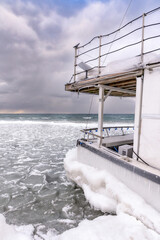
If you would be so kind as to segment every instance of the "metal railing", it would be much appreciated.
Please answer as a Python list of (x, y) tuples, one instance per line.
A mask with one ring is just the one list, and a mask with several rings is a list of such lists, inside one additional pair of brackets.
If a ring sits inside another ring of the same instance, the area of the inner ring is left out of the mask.
[[(76, 82), (78, 74), (83, 79), (87, 78), (89, 73), (92, 73), (96, 70), (97, 77), (98, 76), (103, 73), (103, 69), (106, 65), (106, 59), (110, 56), (109, 62), (116, 59), (122, 59), (123, 56), (140, 57), (140, 63), (143, 63), (143, 59), (145, 55), (156, 52), (160, 51), (160, 48), (157, 39), (160, 38), (160, 21), (159, 23), (160, 15), (160, 7), (157, 8), (142, 15), (134, 19), (126, 24), (120, 28), (108, 34), (97, 36), (90, 40), (90, 41), (83, 45), (78, 44), (74, 46), (75, 52), (74, 69), (74, 73), (70, 81)], [(87, 65), (87, 69), (80, 70), (79, 65), (80, 61), (84, 64), (91, 64), (92, 66)], [(156, 44), (153, 42), (156, 41)], [(130, 53), (133, 52), (133, 54)]]
[(102, 136), (98, 135), (98, 128), (94, 128), (84, 129), (80, 131), (84, 133), (84, 139), (88, 141), (97, 139), (98, 138), (102, 139), (107, 138), (113, 136), (122, 136), (128, 134), (130, 134), (134, 132), (134, 126), (116, 126), (118, 127), (112, 126), (108, 126), (110, 127), (103, 127), (103, 132)]

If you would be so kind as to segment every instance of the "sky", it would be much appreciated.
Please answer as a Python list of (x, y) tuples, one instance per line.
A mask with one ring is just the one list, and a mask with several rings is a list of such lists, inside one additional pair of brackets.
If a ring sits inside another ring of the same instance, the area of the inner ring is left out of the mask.
[[(84, 43), (88, 41), (96, 35), (104, 34), (115, 30), (119, 25), (129, 4), (130, 0), (34, 0), (0, 0), (0, 113), (88, 113), (93, 96), (82, 94), (78, 95), (75, 93), (65, 92), (64, 86), (70, 79), (73, 73), (74, 53), (73, 46), (79, 43)], [(159, 0), (132, 0), (129, 8), (124, 20), (124, 23), (150, 10), (159, 6)], [(113, 98), (111, 97), (106, 100), (105, 107), (105, 113), (133, 113), (135, 102), (133, 98), (129, 99)], [(97, 97), (93, 97), (91, 113), (97, 113)]]

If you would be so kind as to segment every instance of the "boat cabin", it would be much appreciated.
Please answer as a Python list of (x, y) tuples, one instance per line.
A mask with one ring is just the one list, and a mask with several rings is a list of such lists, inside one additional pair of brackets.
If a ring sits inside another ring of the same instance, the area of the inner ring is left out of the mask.
[[(160, 154), (159, 152), (160, 140), (160, 54), (159, 41), (160, 33), (159, 12), (154, 10), (144, 14), (128, 23), (112, 33), (95, 37), (90, 41), (83, 45), (78, 44), (74, 47), (75, 51), (74, 73), (69, 83), (65, 84), (65, 90), (73, 92), (82, 93), (95, 94), (99, 96), (98, 118), (98, 126), (94, 128), (81, 130), (84, 134), (84, 138), (78, 141), (78, 149), (79, 161), (101, 169), (105, 168), (112, 173), (123, 182), (126, 182), (119, 168), (124, 168), (132, 179), (127, 183), (130, 188), (137, 192), (156, 208), (160, 211), (159, 199), (160, 185)], [(105, 102), (109, 96), (124, 97), (135, 97), (135, 119), (134, 126), (117, 126), (103, 127), (103, 111)], [(143, 187), (149, 184), (154, 185), (154, 190), (156, 189), (157, 193), (154, 192), (154, 200), (150, 192), (146, 192)], [(137, 189), (139, 182), (136, 176), (143, 179), (143, 184)], [(81, 156), (82, 150), (88, 157), (84, 160)], [(97, 154), (99, 158), (97, 161)]]

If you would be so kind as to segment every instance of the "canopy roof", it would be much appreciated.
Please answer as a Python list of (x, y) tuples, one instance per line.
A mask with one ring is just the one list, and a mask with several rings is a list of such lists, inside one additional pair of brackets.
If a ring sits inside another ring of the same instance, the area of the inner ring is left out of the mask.
[(96, 36), (84, 45), (78, 44), (74, 47), (75, 54), (74, 63), (74, 72), (70, 81), (72, 81), (65, 85), (65, 91), (88, 93), (91, 94), (98, 94), (99, 90), (99, 85), (103, 86), (105, 95), (129, 97), (127, 96), (135, 96), (136, 92), (136, 78), (143, 76), (144, 69), (149, 68), (154, 65), (160, 64), (160, 54), (159, 39), (160, 35), (157, 35), (160, 30), (159, 14), (160, 6), (132, 20), (113, 32), (103, 35)]
[(143, 72), (143, 69), (136, 69), (130, 71), (117, 73), (104, 75), (105, 76), (100, 76), (93, 78), (88, 78), (71, 83), (66, 84), (65, 86), (65, 90), (68, 91), (75, 92), (79, 92), (93, 94), (98, 94), (99, 92), (98, 85), (103, 85), (105, 89), (105, 94), (106, 96), (110, 90), (110, 96), (121, 96), (125, 97), (132, 96), (132, 97), (136, 95), (136, 78), (142, 76)]

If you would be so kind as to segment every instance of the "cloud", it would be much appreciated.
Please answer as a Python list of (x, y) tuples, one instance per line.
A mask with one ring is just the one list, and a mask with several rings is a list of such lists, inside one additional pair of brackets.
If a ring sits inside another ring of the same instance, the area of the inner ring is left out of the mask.
[(33, 30), (28, 24), (26, 19), (20, 16), (16, 16), (16, 14), (12, 12), (12, 10), (8, 7), (0, 6), (0, 30), (2, 33), (3, 34), (15, 38), (15, 40), (35, 40), (37, 39), (37, 35), (36, 34)]
[[(117, 28), (124, 12), (126, 8), (126, 4), (124, 0), (96, 1), (83, 1), (84, 5), (69, 13), (67, 9), (65, 14), (65, 7), (60, 9), (57, 2), (51, 6), (47, 2), (42, 4), (34, 3), (37, 1), (27, 1), (17, 0), (13, 2), (11, 1), (0, 3), (0, 93), (1, 105), (0, 112), (6, 111), (11, 112), (21, 111), (28, 112), (87, 112), (89, 107), (86, 103), (90, 101), (88, 95), (81, 97), (81, 100), (75, 95), (64, 91), (64, 84), (68, 82), (73, 72), (73, 61), (74, 53), (73, 46), (79, 42), (84, 43), (96, 35), (107, 33)], [(133, 110), (133, 103), (129, 104)], [(75, 102), (79, 105), (78, 111)], [(113, 100), (113, 103), (118, 102), (118, 100)], [(122, 110), (124, 105), (120, 103)]]

